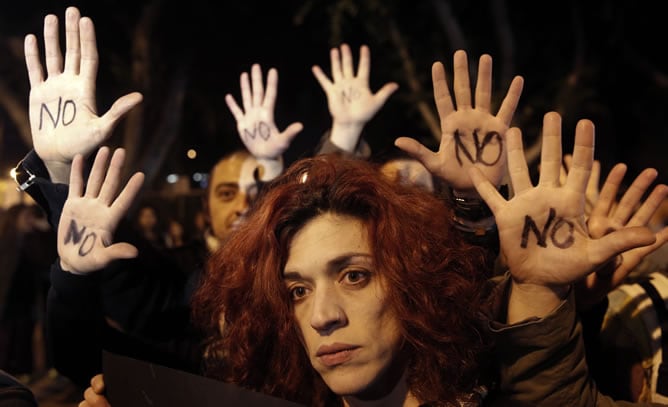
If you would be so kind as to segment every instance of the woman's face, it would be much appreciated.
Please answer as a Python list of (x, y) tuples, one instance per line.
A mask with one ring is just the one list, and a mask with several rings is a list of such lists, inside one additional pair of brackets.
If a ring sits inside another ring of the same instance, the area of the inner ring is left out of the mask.
[(385, 300), (386, 291), (380, 275), (375, 270), (366, 226), (357, 218), (327, 213), (313, 218), (298, 231), (292, 240), (284, 273), (284, 280), (293, 301), (295, 317), (303, 336), (304, 344), (312, 365), (332, 391), (341, 396), (380, 396), (390, 391), (395, 383), (392, 378), (397, 376), (395, 365), (403, 341), (399, 323)]

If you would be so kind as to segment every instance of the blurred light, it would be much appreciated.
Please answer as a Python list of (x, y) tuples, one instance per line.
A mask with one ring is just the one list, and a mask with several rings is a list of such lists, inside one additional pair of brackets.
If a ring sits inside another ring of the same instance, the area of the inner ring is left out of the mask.
[(195, 172), (192, 177), (193, 181), (198, 182), (202, 181), (203, 177), (203, 174), (198, 172)]
[(191, 159), (195, 159), (197, 156), (197, 151), (194, 149), (189, 149), (187, 152), (187, 157)]
[(179, 178), (180, 177), (176, 174), (170, 174), (166, 177), (166, 181), (171, 184), (173, 184), (177, 182)]
[(12, 168), (9, 173), (9, 174), (12, 179), (16, 180), (16, 169), (14, 168)]

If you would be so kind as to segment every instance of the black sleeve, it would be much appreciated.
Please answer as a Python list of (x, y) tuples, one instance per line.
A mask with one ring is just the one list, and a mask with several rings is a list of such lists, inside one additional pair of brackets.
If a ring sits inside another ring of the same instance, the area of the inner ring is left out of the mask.
[(23, 385), (10, 375), (0, 369), (0, 407), (37, 407), (38, 405), (30, 389)]
[(35, 177), (26, 185), (24, 191), (30, 195), (35, 201), (45, 212), (48, 220), (54, 231), (57, 230), (62, 210), (68, 194), (68, 185), (53, 183), (44, 164), (34, 150), (31, 150), (19, 163), (16, 168), (17, 172), (22, 172), (31, 175)]
[(47, 342), (56, 370), (83, 388), (87, 387), (92, 377), (102, 371), (102, 350), (106, 349), (112, 352), (195, 373), (199, 372), (202, 351), (200, 334), (190, 325), (189, 318), (183, 322), (173, 321), (175, 327), (169, 334), (164, 332), (158, 338), (156, 333), (151, 337), (123, 332), (116, 328), (104, 310), (103, 297), (100, 283), (103, 275), (95, 274), (82, 276), (64, 272), (57, 261), (52, 267), (51, 274), (52, 285), (48, 293), (46, 326)]

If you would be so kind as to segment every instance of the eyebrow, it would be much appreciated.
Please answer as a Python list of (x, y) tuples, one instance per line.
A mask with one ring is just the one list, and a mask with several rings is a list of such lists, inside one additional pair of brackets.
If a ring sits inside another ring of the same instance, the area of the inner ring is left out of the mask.
[(232, 182), (223, 182), (215, 185), (215, 189), (218, 189), (222, 187), (228, 187), (237, 188), (239, 187), (238, 183)]
[[(373, 259), (372, 258), (371, 254), (367, 253), (359, 252), (353, 252), (349, 253), (345, 253), (335, 258), (330, 260), (327, 264), (327, 268), (329, 273), (338, 271), (342, 268), (354, 263), (361, 258), (367, 260)], [(283, 280), (304, 280), (304, 278), (299, 271), (293, 270), (283, 272)]]

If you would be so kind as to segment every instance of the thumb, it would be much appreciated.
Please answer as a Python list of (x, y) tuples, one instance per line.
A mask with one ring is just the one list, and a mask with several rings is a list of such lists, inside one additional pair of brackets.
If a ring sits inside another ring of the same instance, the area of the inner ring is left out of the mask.
[(106, 247), (103, 253), (106, 261), (110, 261), (120, 259), (128, 259), (137, 257), (138, 253), (138, 249), (134, 246), (128, 243), (120, 242), (121, 243), (116, 243)]
[(408, 137), (400, 137), (395, 140), (395, 146), (404, 151), (414, 158), (421, 162), (429, 171), (433, 173), (433, 169), (432, 160), (435, 155), (431, 150), (426, 147), (416, 140)]
[(138, 92), (134, 92), (123, 96), (116, 100), (112, 106), (101, 118), (104, 124), (103, 127), (109, 131), (113, 129), (119, 119), (143, 100), (142, 94)]
[(381, 107), (386, 101), (399, 87), (397, 83), (392, 82), (387, 84), (386, 84), (374, 95), (374, 99), (376, 103)]
[(601, 264), (618, 255), (628, 250), (654, 244), (656, 240), (656, 236), (648, 227), (629, 227), (618, 230), (608, 234), (599, 239), (591, 241), (592, 246), (591, 260), (596, 264)]
[(295, 136), (300, 132), (303, 130), (303, 124), (300, 122), (295, 122), (288, 126), (281, 134), (281, 135), (285, 142), (290, 143)]

